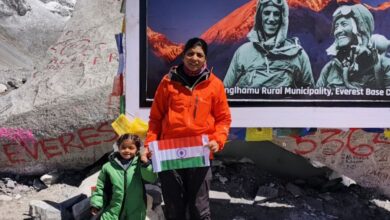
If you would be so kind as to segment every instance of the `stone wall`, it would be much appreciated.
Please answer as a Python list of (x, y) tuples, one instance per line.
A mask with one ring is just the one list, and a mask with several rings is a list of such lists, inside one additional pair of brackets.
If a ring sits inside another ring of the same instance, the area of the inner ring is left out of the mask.
[(302, 156), (311, 160), (313, 164), (322, 164), (332, 169), (342, 175), (344, 175), (354, 180), (359, 184), (366, 187), (373, 187), (378, 188), (386, 194), (390, 196), (390, 162), (389, 158), (390, 154), (390, 140), (384, 136), (383, 129), (370, 129), (365, 130), (359, 129), (319, 129), (315, 131), (301, 136), (297, 134), (283, 137), (274, 136), (274, 143), (289, 151)]

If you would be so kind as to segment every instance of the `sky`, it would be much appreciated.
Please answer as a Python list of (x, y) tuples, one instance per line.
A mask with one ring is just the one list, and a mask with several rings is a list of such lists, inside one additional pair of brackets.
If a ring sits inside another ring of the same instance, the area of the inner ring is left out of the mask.
[(368, 4), (372, 6), (377, 6), (382, 3), (388, 1), (386, 0), (363, 0), (360, 2)]
[[(148, 0), (148, 19), (147, 24), (155, 31), (165, 34), (168, 38), (170, 40), (176, 43), (183, 43), (188, 39), (194, 37), (199, 36), (221, 19), (239, 7), (251, 0)], [(373, 6), (376, 6), (382, 3), (390, 0), (362, 0), (362, 3), (366, 3)], [(176, 7), (172, 7), (173, 4)]]
[[(183, 43), (188, 39), (194, 37), (199, 36), (214, 24), (237, 8), (246, 3), (250, 0), (169, 0), (148, 0), (148, 23), (153, 30), (167, 35), (170, 40), (177, 43)], [(175, 10), (170, 6), (175, 5)], [(170, 27), (179, 27), (177, 28), (168, 28)], [(189, 22), (192, 25), (188, 25)]]

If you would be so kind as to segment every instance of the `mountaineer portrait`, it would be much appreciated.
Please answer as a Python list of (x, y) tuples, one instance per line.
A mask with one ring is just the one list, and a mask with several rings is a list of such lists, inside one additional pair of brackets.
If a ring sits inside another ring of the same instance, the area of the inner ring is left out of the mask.
[(316, 85), (318, 87), (356, 89), (368, 88), (375, 89), (382, 89), (386, 87), (390, 87), (388, 80), (390, 73), (390, 63), (388, 58), (379, 54), (377, 45), (383, 42), (383, 38), (373, 34), (374, 30), (374, 19), (370, 11), (364, 6), (359, 3), (354, 5), (345, 5), (338, 7), (333, 14), (332, 31), (335, 41), (326, 51), (332, 58), (323, 68)]
[(294, 88), (307, 87), (314, 87), (314, 81), (308, 55), (300, 45), (298, 38), (287, 38), (289, 18), (289, 9), (286, 0), (260, 0), (257, 4), (253, 29), (247, 35), (249, 41), (240, 46), (234, 54), (224, 80), (224, 85), (229, 88), (234, 87), (265, 87), (269, 88), (290, 87)]

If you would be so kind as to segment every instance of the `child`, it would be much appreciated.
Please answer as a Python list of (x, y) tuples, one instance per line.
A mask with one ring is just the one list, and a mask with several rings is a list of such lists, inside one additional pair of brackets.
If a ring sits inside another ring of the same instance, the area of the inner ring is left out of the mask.
[(96, 190), (92, 195), (91, 200), (91, 211), (92, 215), (96, 215), (102, 209), (101, 220), (144, 220), (146, 216), (146, 202), (145, 191), (143, 181), (154, 182), (158, 178), (156, 174), (152, 172), (152, 167), (150, 163), (142, 163), (138, 157), (141, 143), (140, 139), (137, 135), (127, 134), (123, 134), (117, 141), (118, 151), (111, 154), (107, 163), (103, 165), (97, 181)]

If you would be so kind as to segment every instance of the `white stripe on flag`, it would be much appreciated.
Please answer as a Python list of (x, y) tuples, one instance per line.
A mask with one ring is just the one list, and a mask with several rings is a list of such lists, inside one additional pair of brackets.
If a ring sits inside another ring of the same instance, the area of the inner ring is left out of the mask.
[(204, 156), (205, 151), (210, 148), (202, 146), (197, 146), (199, 147), (186, 147), (174, 149), (159, 151), (158, 152), (160, 155), (160, 160), (168, 160), (181, 159), (195, 157)]
[[(201, 146), (182, 147), (180, 148), (165, 150), (159, 150), (158, 145), (158, 141), (153, 141), (152, 143), (151, 141), (149, 146), (152, 153), (152, 158), (153, 168), (154, 172), (158, 172), (162, 171), (161, 165), (161, 161), (170, 160), (181, 159), (195, 157), (204, 157), (205, 165), (206, 166), (210, 166), (210, 161), (209, 159), (210, 151), (209, 147)], [(203, 145), (205, 145), (209, 143), (208, 136), (206, 135), (202, 135), (202, 139)]]
[(152, 160), (153, 168), (154, 172), (160, 172), (161, 170), (160, 155), (156, 152), (158, 152), (158, 142), (156, 141), (152, 141), (149, 146), (152, 152)]

